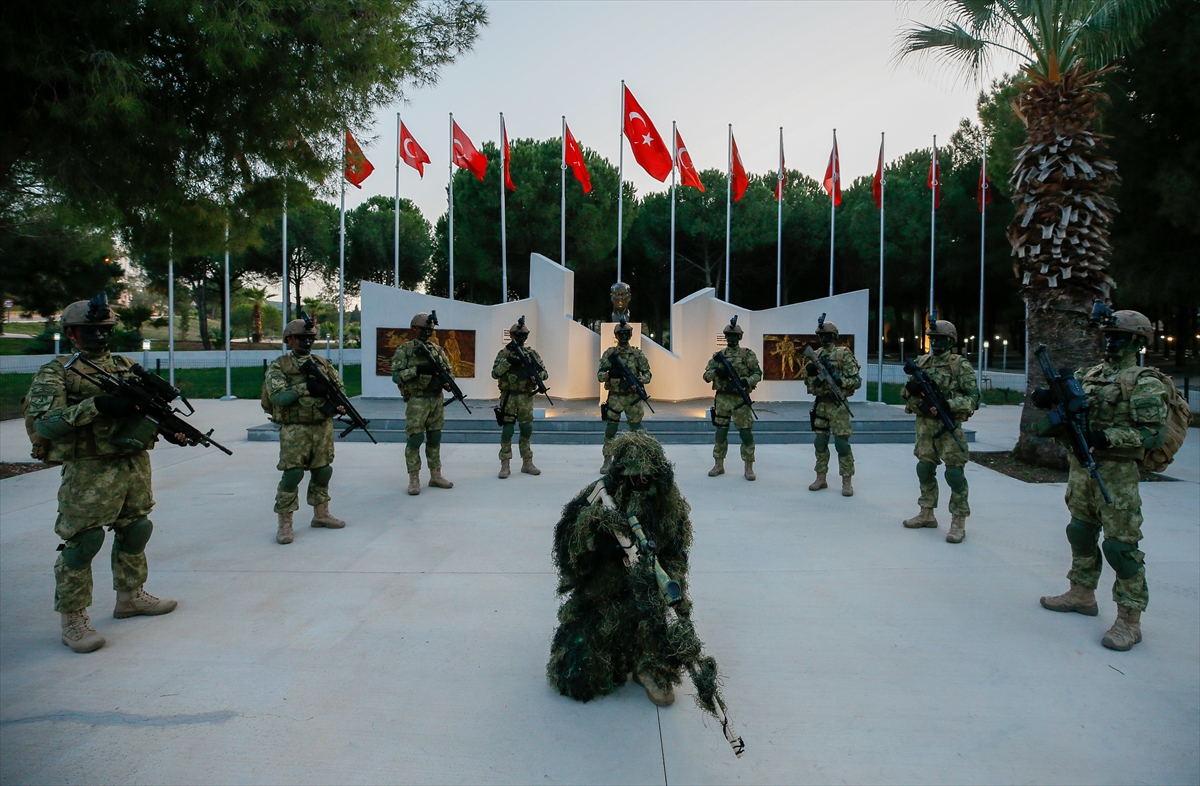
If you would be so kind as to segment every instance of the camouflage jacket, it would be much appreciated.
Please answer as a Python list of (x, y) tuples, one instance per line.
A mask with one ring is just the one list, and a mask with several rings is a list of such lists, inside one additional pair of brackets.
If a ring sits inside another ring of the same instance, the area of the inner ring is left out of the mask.
[[(915, 361), (916, 366), (925, 371), (941, 392), (950, 409), (950, 415), (959, 423), (966, 421), (978, 408), (980, 396), (974, 370), (969, 361), (960, 355), (947, 352), (941, 356), (930, 353), (919, 356)], [(916, 413), (918, 417), (927, 417), (917, 409), (917, 396), (912, 396), (906, 388), (901, 392), (906, 401), (906, 413)]]
[[(490, 375), (498, 381), (499, 391), (528, 395), (533, 395), (537, 388), (533, 380), (529, 378), (523, 378), (520, 373), (521, 369), (519, 362), (514, 365), (509, 362), (509, 348), (510, 344), (501, 349), (497, 355)], [(522, 349), (526, 357), (542, 369), (538, 376), (544, 381), (549, 378), (545, 365), (537, 351), (525, 345)]]
[[(748, 392), (753, 390), (763, 377), (762, 371), (755, 353), (747, 347), (739, 346), (735, 348), (727, 347), (720, 351), (729, 361)], [(730, 380), (724, 376), (725, 367), (716, 357), (710, 357), (703, 376), (704, 381), (712, 383), (713, 390), (719, 393), (737, 393)]]
[(397, 348), (392, 361), (392, 379), (398, 386), (405, 401), (413, 397), (441, 397), (442, 387), (434, 381), (434, 374), (420, 373), (418, 366), (429, 361), (422, 355), (417, 353), (417, 343), (423, 344), (448, 376), (453, 377), (451, 362), (443, 349), (437, 344), (430, 342), (422, 342), (418, 339), (412, 339)]
[[(143, 452), (139, 449), (113, 445), (110, 441), (130, 418), (114, 418), (100, 413), (95, 406), (94, 397), (106, 395), (100, 388), (65, 367), (71, 356), (63, 355), (43, 366), (34, 377), (28, 394), (27, 417), (32, 418), (38, 433), (51, 443), (46, 462), (53, 463), (84, 459), (133, 455)], [(134, 376), (129, 370), (136, 362), (125, 357), (105, 352), (87, 356), (90, 361), (117, 377), (130, 378)], [(75, 367), (86, 376), (96, 373), (79, 363)]]
[(600, 360), (597, 377), (607, 391), (619, 393), (631, 393), (628, 389), (620, 388), (621, 378), (609, 378), (609, 370), (615, 367), (611, 360), (612, 356), (619, 355), (621, 359), (642, 385), (649, 384), (652, 375), (647, 359), (641, 350), (631, 345), (623, 346), (618, 345), (609, 348), (603, 354)]
[(1105, 459), (1142, 460), (1146, 450), (1161, 445), (1165, 437), (1168, 408), (1168, 391), (1166, 385), (1153, 374), (1141, 373), (1150, 370), (1136, 367), (1136, 356), (1131, 355), (1125, 361), (1114, 364), (1104, 362), (1089, 369), (1076, 371), (1075, 376), (1081, 382), (1090, 408), (1089, 425), (1090, 430), (1103, 430), (1110, 447), (1105, 449), (1096, 448), (1095, 456), (1098, 460)]
[(311, 357), (327, 378), (344, 393), (345, 387), (334, 365), (328, 360), (318, 355), (298, 356), (291, 351), (271, 362), (264, 378), (264, 390), (272, 405), (271, 421), (282, 424), (317, 423), (331, 418), (320, 411), (320, 407), (327, 400), (323, 397), (314, 397), (308, 391), (306, 379), (299, 368)]
[[(831, 348), (819, 347), (816, 351), (819, 358), (827, 358), (841, 381), (841, 392), (848, 397), (862, 385), (859, 363), (848, 347), (838, 345)], [(832, 395), (829, 390), (829, 386), (817, 376), (811, 376), (806, 373), (804, 380), (807, 392), (819, 400), (832, 401)]]

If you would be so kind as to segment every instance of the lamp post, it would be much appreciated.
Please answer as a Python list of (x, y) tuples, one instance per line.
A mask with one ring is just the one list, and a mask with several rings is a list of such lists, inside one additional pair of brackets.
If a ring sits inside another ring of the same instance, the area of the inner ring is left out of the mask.
[(330, 347), (331, 335), (330, 333), (326, 333), (325, 337), (326, 341), (326, 352), (327, 360), (331, 359), (331, 351)]
[(904, 337), (899, 337), (900, 353), (900, 363), (903, 367), (905, 360), (904, 347), (905, 341)]
[(56, 356), (60, 354), (60, 346), (61, 334), (56, 331), (53, 335), (54, 345), (54, 353)]
[(148, 368), (149, 363), (148, 356), (151, 346), (151, 339), (143, 339), (142, 344), (143, 357), (142, 364), (143, 369)]
[(988, 365), (989, 359), (989, 350), (990, 342), (984, 340), (983, 345), (983, 371), (986, 371)]
[(1005, 373), (1007, 370), (1007, 358), (1008, 340), (1004, 339), (1002, 343), (1003, 350), (1002, 359), (1002, 369)]

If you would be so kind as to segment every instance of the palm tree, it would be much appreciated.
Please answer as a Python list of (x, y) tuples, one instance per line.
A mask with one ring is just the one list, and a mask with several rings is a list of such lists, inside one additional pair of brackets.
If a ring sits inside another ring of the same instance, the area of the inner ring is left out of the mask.
[(243, 290), (242, 295), (246, 302), (250, 304), (252, 308), (251, 316), (252, 332), (251, 341), (256, 344), (262, 342), (263, 336), (263, 309), (266, 304), (267, 293), (265, 288), (248, 287)]
[[(1012, 106), (1027, 128), (1026, 144), (1019, 148), (1009, 182), (1016, 211), (1007, 233), (1013, 247), (1014, 269), (1027, 309), (1028, 351), (1046, 343), (1056, 364), (1077, 367), (1094, 364), (1100, 355), (1099, 336), (1088, 328), (1087, 317), (1094, 299), (1108, 301), (1116, 284), (1107, 271), (1112, 251), (1108, 238), (1117, 203), (1106, 193), (1119, 182), (1115, 163), (1105, 155), (1106, 137), (1093, 131), (1100, 103), (1106, 99), (1099, 82), (1138, 41), (1138, 35), (1166, 4), (1161, 0), (941, 0), (937, 4), (947, 19), (937, 27), (918, 23), (901, 33), (897, 55), (931, 54), (969, 78), (982, 76), (990, 57), (1001, 52), (1021, 59), (1020, 92)], [(1036, 437), (1032, 429), (1041, 414), (1029, 404), (1029, 395), (1041, 375), (1030, 374), (1016, 455), (1032, 463), (1065, 466), (1065, 452), (1052, 441)]]

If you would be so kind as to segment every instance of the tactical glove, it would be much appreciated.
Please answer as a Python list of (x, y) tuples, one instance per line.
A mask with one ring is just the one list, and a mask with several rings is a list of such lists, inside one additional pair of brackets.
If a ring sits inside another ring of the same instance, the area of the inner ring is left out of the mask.
[(306, 380), (306, 389), (309, 395), (315, 397), (319, 398), (328, 396), (330, 392), (329, 385), (322, 379), (315, 377), (311, 377)]
[(905, 384), (905, 388), (911, 396), (922, 397), (923, 395), (923, 391), (919, 383), (915, 380), (910, 380)]
[(608, 379), (619, 379), (623, 377), (620, 370), (615, 367), (611, 367), (608, 371)]
[(816, 376), (820, 373), (815, 363), (810, 362), (806, 366), (805, 371), (806, 375), (811, 376)]
[(514, 353), (510, 353), (507, 357), (507, 360), (510, 365), (515, 367), (522, 365), (522, 361), (520, 357)]
[(419, 375), (431, 375), (435, 373), (436, 368), (432, 362), (426, 359), (421, 359), (416, 365), (416, 369)]
[(1049, 390), (1038, 388), (1033, 391), (1031, 395), (1031, 401), (1035, 407), (1044, 410), (1048, 410), (1052, 408), (1055, 402), (1053, 396)]
[(1088, 433), (1087, 440), (1089, 446), (1102, 449), (1112, 447), (1104, 430), (1096, 430)]
[(116, 418), (123, 418), (132, 415), (136, 412), (136, 407), (133, 403), (122, 397), (116, 396), (98, 396), (94, 398), (94, 403), (99, 413)]

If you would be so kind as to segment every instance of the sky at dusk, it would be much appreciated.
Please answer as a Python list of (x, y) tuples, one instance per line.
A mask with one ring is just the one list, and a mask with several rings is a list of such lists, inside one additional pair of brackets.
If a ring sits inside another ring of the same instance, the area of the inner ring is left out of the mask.
[[(886, 132), (888, 160), (947, 138), (965, 116), (974, 120), (979, 83), (967, 84), (929, 60), (893, 64), (896, 34), (911, 18), (935, 21), (925, 4), (887, 0), (768, 2), (530, 2), (503, 0), (487, 3), (490, 20), (473, 51), (443, 70), (439, 85), (410, 92), (406, 104), (378, 110), (373, 127), (358, 134), (365, 152), (377, 169), (359, 190), (347, 186), (347, 209), (375, 194), (395, 194), (396, 111), (432, 159), (423, 180), (409, 166), (400, 167), (400, 194), (415, 201), (431, 223), (445, 212), (449, 154), (449, 111), (477, 146), (499, 139), (499, 112), (504, 112), (509, 138), (558, 138), (564, 113), (576, 140), (617, 164), (620, 139), (620, 83), (623, 78), (668, 143), (672, 119), (676, 121), (697, 169), (726, 169), (728, 123), (732, 123), (744, 165), (753, 174), (777, 168), (779, 128), (783, 127), (787, 166), (821, 180), (836, 127), (844, 182), (874, 172), (882, 132)], [(666, 188), (641, 170), (625, 147), (625, 174), (640, 194)], [(1000, 76), (1012, 63), (996, 63), (987, 77)], [(520, 188), (520, 170), (512, 176)]]

